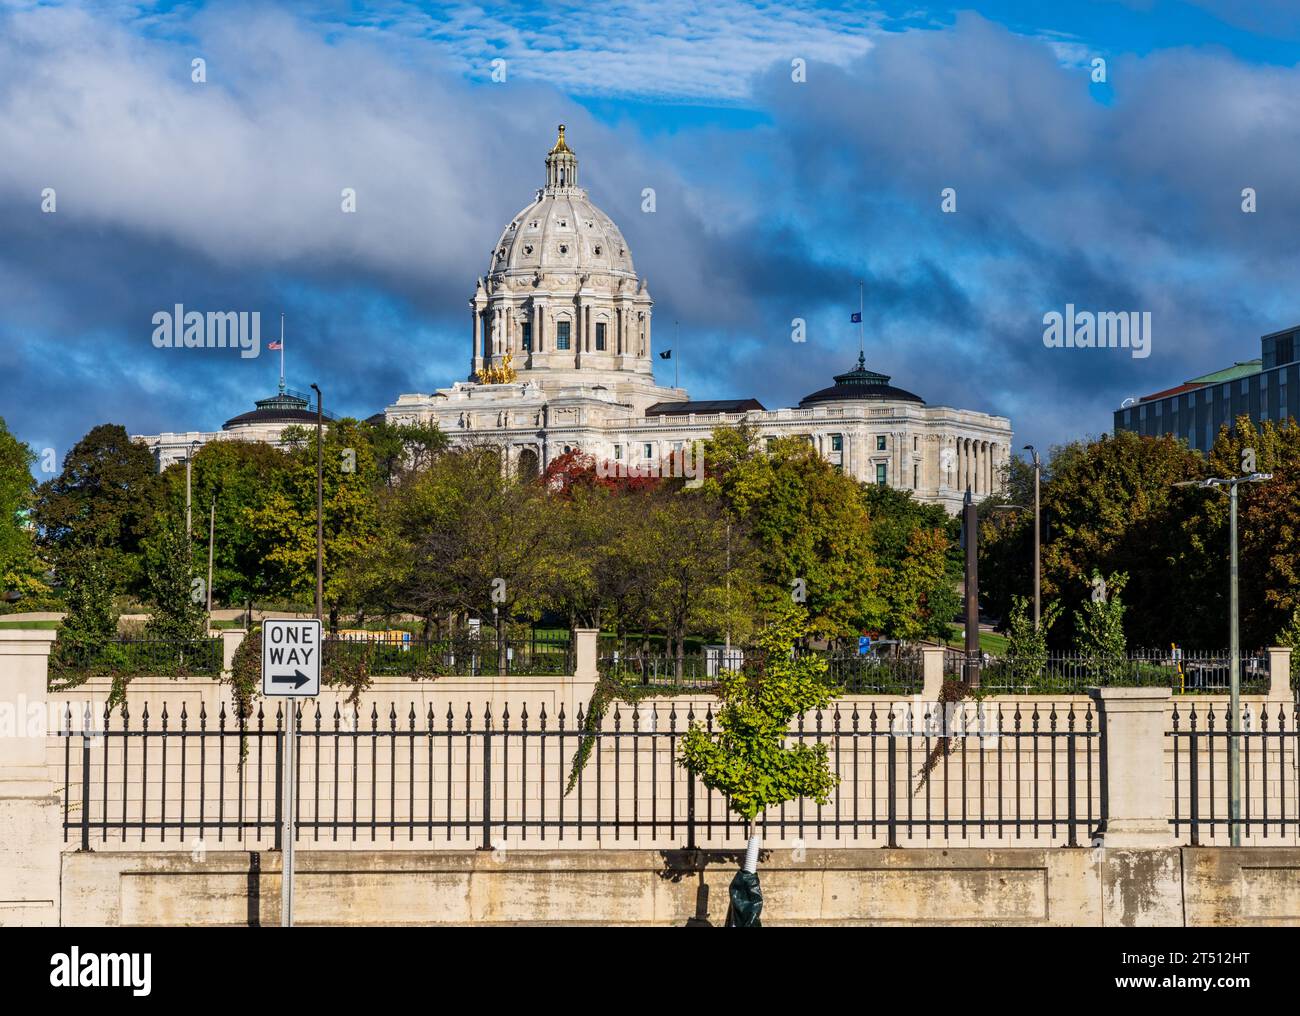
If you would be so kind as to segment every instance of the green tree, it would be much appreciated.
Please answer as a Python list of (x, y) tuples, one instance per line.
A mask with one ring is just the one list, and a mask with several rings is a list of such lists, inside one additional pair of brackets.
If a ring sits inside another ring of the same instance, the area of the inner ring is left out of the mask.
[(40, 534), (40, 543), (58, 569), (74, 555), (89, 549), (98, 552), (105, 572), (115, 588), (137, 590), (142, 577), (141, 545), (157, 507), (159, 489), (153, 457), (145, 446), (131, 441), (124, 427), (107, 423), (93, 428), (65, 457), (61, 473), (38, 488), (33, 516)]
[(1055, 601), (1047, 603), (1042, 611), (1039, 627), (1035, 627), (1031, 613), (1031, 599), (1025, 596), (1013, 595), (1007, 626), (1008, 641), (1006, 654), (1012, 669), (1012, 675), (1017, 685), (1028, 686), (1044, 672), (1049, 654), (1047, 642), (1047, 633), (1062, 613), (1062, 606)]
[[(377, 476), (373, 451), (360, 423), (346, 418), (330, 422), (325, 431), (322, 460), (324, 569), (324, 600), (331, 627), (336, 626), (340, 610), (358, 605), (358, 590), (354, 584), (355, 564), (373, 549), (378, 517)], [(248, 523), (266, 570), (267, 584), (280, 595), (303, 604), (314, 600), (316, 552), (316, 429), (290, 427), (283, 433), (289, 445), (286, 468), (276, 474), (277, 484), (247, 515)]]
[(43, 579), (43, 567), (36, 550), (30, 515), (36, 485), (29, 470), (36, 459), (31, 449), (8, 430), (4, 420), (0, 417), (0, 597), (18, 599), (40, 597), (50, 593)]
[[(648, 619), (651, 626), (663, 631), (677, 657), (677, 674), (681, 674), (687, 634), (696, 633), (721, 633), (739, 621), (735, 608), (738, 598), (750, 596), (759, 588), (754, 556), (742, 534), (732, 534), (729, 551), (728, 518), (724, 507), (711, 493), (662, 488), (647, 495), (649, 508), (640, 538), (645, 544)], [(734, 639), (742, 642), (745, 633), (731, 630)]]
[(64, 594), (67, 610), (59, 631), (58, 642), (85, 650), (97, 649), (117, 638), (118, 633), (119, 613), (115, 604), (112, 583), (100, 554), (88, 549), (68, 555), (60, 574), (64, 585)]
[(948, 515), (941, 506), (918, 503), (909, 492), (878, 485), (863, 485), (862, 492), (870, 520), (871, 543), (880, 572), (880, 590), (885, 606), (882, 629), (898, 639), (930, 638), (945, 642), (951, 635), (950, 621), (960, 606), (961, 562), (951, 553), (954, 543), (948, 532)]
[(206, 634), (206, 613), (203, 597), (196, 599), (191, 549), (180, 521), (174, 517), (166, 520), (153, 537), (145, 542), (146, 575), (144, 588), (152, 610), (145, 631), (147, 637), (170, 642), (186, 642), (203, 638)]
[[(290, 456), (283, 451), (264, 442), (212, 441), (200, 448), (192, 461), (193, 551), (197, 572), (206, 578), (209, 510), (215, 503), (212, 588), (213, 604), (241, 606), (251, 601), (264, 600), (282, 591), (275, 586), (281, 574), (266, 562), (267, 535), (252, 524), (270, 495), (286, 487)], [(185, 465), (176, 463), (161, 474), (166, 493), (166, 509), (160, 509), (159, 517), (178, 517), (185, 510)], [(314, 584), (314, 463), (312, 477), (311, 531), (313, 552), (311, 565)]]
[(406, 476), (429, 468), (435, 458), (447, 449), (449, 442), (446, 434), (434, 423), (392, 424), (383, 419), (372, 423), (368, 421), (364, 424), (368, 440), (372, 448), (376, 464), (376, 475), (389, 487), (396, 486)]
[(732, 516), (744, 523), (759, 549), (765, 609), (769, 614), (790, 603), (792, 595), (803, 595), (810, 619), (809, 634), (826, 637), (846, 636), (884, 627), (889, 614), (881, 588), (881, 570), (875, 558), (867, 510), (857, 484), (826, 462), (807, 441), (797, 438), (778, 439), (764, 452), (755, 451), (751, 432), (721, 429), (704, 446), (708, 474), (703, 490), (717, 493)]
[(824, 708), (835, 694), (824, 680), (826, 661), (815, 655), (794, 655), (794, 644), (807, 633), (807, 619), (802, 611), (789, 607), (758, 634), (757, 643), (765, 653), (766, 664), (754, 673), (723, 672), (717, 694), (722, 703), (716, 712), (717, 732), (711, 732), (696, 723), (684, 734), (679, 763), (711, 789), (724, 794), (731, 810), (745, 822), (750, 833), (755, 819), (768, 808), (806, 796), (823, 805), (840, 780), (829, 768), (827, 744), (788, 743), (791, 720), (807, 711)]
[(1121, 572), (1103, 578), (1100, 572), (1094, 571), (1090, 585), (1090, 595), (1081, 608), (1075, 611), (1075, 646), (1091, 678), (1096, 680), (1110, 672), (1127, 656), (1127, 644), (1124, 629), (1125, 606), (1120, 595), (1128, 580), (1128, 574)]

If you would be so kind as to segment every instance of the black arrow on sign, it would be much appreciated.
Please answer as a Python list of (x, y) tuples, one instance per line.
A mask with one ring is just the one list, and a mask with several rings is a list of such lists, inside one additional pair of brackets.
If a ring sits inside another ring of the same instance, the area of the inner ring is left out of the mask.
[(272, 675), (271, 679), (273, 684), (284, 684), (293, 683), (295, 690), (301, 687), (305, 684), (309, 682), (310, 678), (299, 670), (295, 670), (294, 675)]

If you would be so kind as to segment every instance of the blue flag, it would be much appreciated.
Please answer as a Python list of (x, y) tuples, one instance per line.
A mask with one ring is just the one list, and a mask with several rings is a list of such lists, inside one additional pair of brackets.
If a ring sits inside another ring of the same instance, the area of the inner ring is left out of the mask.
[(861, 312), (853, 312), (851, 315), (851, 323), (860, 323), (862, 320), (862, 316)]
[(662, 359), (671, 359), (672, 355), (672, 349), (667, 350), (663, 351), (659, 354)]

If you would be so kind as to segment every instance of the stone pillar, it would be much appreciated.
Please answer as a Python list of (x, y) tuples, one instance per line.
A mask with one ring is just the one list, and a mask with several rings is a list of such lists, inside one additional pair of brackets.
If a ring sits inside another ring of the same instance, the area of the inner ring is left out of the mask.
[(1269, 698), (1276, 700), (1290, 700), (1292, 696), (1290, 681), (1291, 655), (1293, 650), (1289, 647), (1270, 647), (1268, 651), (1270, 676)]
[(473, 331), (473, 350), (474, 366), (476, 370), (482, 365), (483, 353), (483, 349), (481, 325), (481, 315), (478, 306), (472, 307)]
[(599, 679), (598, 664), (598, 629), (577, 628), (572, 631), (574, 654), (574, 684), (573, 695), (575, 701), (589, 704), (596, 684)]
[(1088, 693), (1098, 703), (1104, 768), (1102, 778), (1108, 794), (1104, 846), (1109, 849), (1168, 847), (1174, 843), (1165, 791), (1165, 753), (1171, 689), (1152, 687), (1091, 688)]
[(927, 646), (922, 646), (923, 668), (923, 686), (921, 694), (923, 702), (935, 702), (939, 701), (943, 680), (943, 669), (945, 650), (943, 646)]
[(222, 643), (222, 669), (223, 677), (230, 677), (235, 653), (247, 634), (247, 629), (222, 629), (219, 633)]
[(46, 760), (48, 721), (47, 671), (49, 651), (57, 633), (51, 630), (0, 630), (0, 926), (57, 926), (59, 922), (62, 836), (60, 803)]

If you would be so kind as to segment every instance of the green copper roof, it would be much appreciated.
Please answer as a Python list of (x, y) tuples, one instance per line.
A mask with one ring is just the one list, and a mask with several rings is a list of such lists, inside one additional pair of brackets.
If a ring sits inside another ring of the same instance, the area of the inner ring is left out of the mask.
[(1190, 379), (1185, 383), (1194, 384), (1207, 384), (1224, 382), (1250, 376), (1259, 373), (1262, 368), (1262, 359), (1255, 359), (1236, 363), (1231, 367)]

